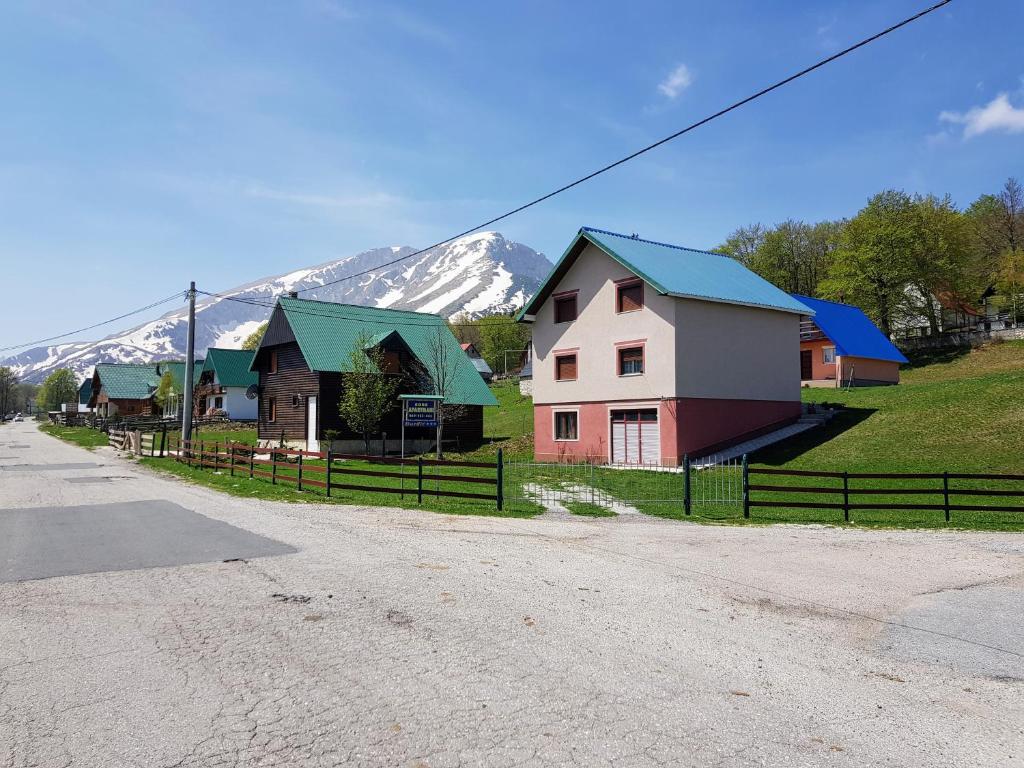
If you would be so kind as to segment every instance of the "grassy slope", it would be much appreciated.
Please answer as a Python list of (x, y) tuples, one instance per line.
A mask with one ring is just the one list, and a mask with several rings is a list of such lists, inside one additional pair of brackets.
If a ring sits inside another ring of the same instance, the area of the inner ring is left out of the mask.
[(89, 449), (108, 445), (107, 434), (88, 427), (67, 427), (50, 424), (43, 424), (38, 428), (43, 432), (73, 444)]
[(1024, 342), (1006, 342), (904, 370), (900, 386), (860, 388), (846, 392), (830, 389), (804, 389), (804, 401), (839, 403), (847, 409), (822, 430), (816, 430), (754, 455), (754, 462), (805, 469), (894, 472), (947, 471), (1024, 473), (1024, 452), (1021, 448), (1021, 437), (1024, 433)]

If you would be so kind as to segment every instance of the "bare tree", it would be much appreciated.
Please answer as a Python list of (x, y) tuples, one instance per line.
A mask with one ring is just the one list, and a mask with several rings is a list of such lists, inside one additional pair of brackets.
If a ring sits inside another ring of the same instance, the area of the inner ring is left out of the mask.
[(419, 377), (429, 393), (442, 398), (438, 408), (438, 418), (436, 434), (436, 459), (443, 459), (442, 443), (445, 424), (463, 417), (466, 412), (465, 406), (447, 402), (455, 393), (460, 360), (458, 356), (463, 354), (457, 345), (452, 343), (451, 334), (447, 327), (439, 327), (427, 338), (425, 360), (421, 361), (423, 368)]

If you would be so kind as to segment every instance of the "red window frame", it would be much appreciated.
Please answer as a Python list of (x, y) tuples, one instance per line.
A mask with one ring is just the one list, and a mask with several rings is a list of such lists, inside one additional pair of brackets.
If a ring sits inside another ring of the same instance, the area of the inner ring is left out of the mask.
[(276, 373), (278, 370), (278, 355), (277, 350), (272, 350), (269, 352), (268, 369), (268, 373)]
[[(643, 281), (638, 278), (629, 278), (624, 280), (616, 281), (615, 300), (615, 310), (616, 314), (620, 314), (638, 311), (642, 310), (644, 306), (644, 288)], [(629, 309), (622, 309), (622, 291), (629, 288), (639, 288), (639, 306)]]
[[(617, 375), (621, 377), (641, 376), (646, 373), (645, 344), (628, 343), (616, 345), (616, 365)], [(638, 349), (640, 356), (640, 370), (636, 372), (624, 372), (624, 362), (623, 357), (624, 353), (633, 351)]]
[[(575, 321), (578, 317), (578, 290), (556, 294), (552, 297), (554, 302), (553, 311), (555, 324), (561, 324)], [(572, 302), (572, 318), (560, 319), (560, 314), (559, 307), (570, 301)]]
[[(555, 378), (556, 381), (576, 381), (579, 377), (579, 362), (578, 351), (567, 351), (554, 354)], [(560, 377), (560, 361), (568, 359), (572, 357), (575, 375), (572, 377)]]
[(276, 422), (276, 398), (272, 397), (268, 399), (268, 422)]

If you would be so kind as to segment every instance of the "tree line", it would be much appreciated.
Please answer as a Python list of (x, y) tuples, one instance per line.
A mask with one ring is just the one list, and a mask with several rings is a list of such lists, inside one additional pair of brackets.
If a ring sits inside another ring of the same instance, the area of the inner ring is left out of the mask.
[(1015, 178), (1010, 178), (999, 192), (982, 195), (963, 210), (947, 196), (911, 194), (900, 190), (885, 190), (873, 196), (853, 218), (812, 223), (791, 219), (769, 228), (757, 223), (736, 229), (717, 250), (732, 257), (787, 292), (846, 302), (861, 307), (887, 336), (910, 325), (927, 324), (932, 334), (942, 331), (942, 307), (976, 307), (986, 299), (1010, 313), (1013, 319), (1024, 320), (1024, 190)]

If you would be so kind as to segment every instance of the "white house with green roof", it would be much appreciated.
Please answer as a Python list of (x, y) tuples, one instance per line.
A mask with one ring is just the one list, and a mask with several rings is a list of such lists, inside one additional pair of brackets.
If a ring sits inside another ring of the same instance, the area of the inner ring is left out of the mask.
[(200, 399), (199, 410), (201, 414), (222, 414), (235, 421), (256, 421), (258, 414), (257, 384), (259, 380), (258, 373), (249, 369), (253, 356), (253, 350), (208, 348), (199, 379), (197, 394)]
[(696, 457), (796, 421), (801, 413), (799, 353), (801, 316), (812, 316), (814, 311), (729, 257), (590, 228), (582, 228), (517, 319), (532, 324), (532, 381), (535, 427), (535, 453), (537, 460), (586, 460), (619, 464), (678, 464), (686, 453)]
[[(358, 347), (380, 349), (387, 364), (381, 374), (400, 378), (399, 393), (442, 395), (450, 415), (445, 424), (444, 439), (463, 447), (480, 443), (483, 438), (483, 408), (498, 403), (442, 318), (437, 315), (302, 299), (292, 296), (280, 298), (271, 315), (266, 331), (251, 361), (250, 370), (258, 375), (259, 398), (258, 439), (319, 450), (322, 442), (329, 437), (338, 451), (363, 453), (363, 440), (342, 421), (338, 409), (346, 374), (352, 370), (352, 352)], [(398, 450), (401, 431), (401, 412), (397, 399), (393, 410), (387, 414), (375, 446), (386, 432), (388, 450)], [(435, 439), (433, 430), (408, 428), (405, 435), (415, 450), (427, 450)]]

